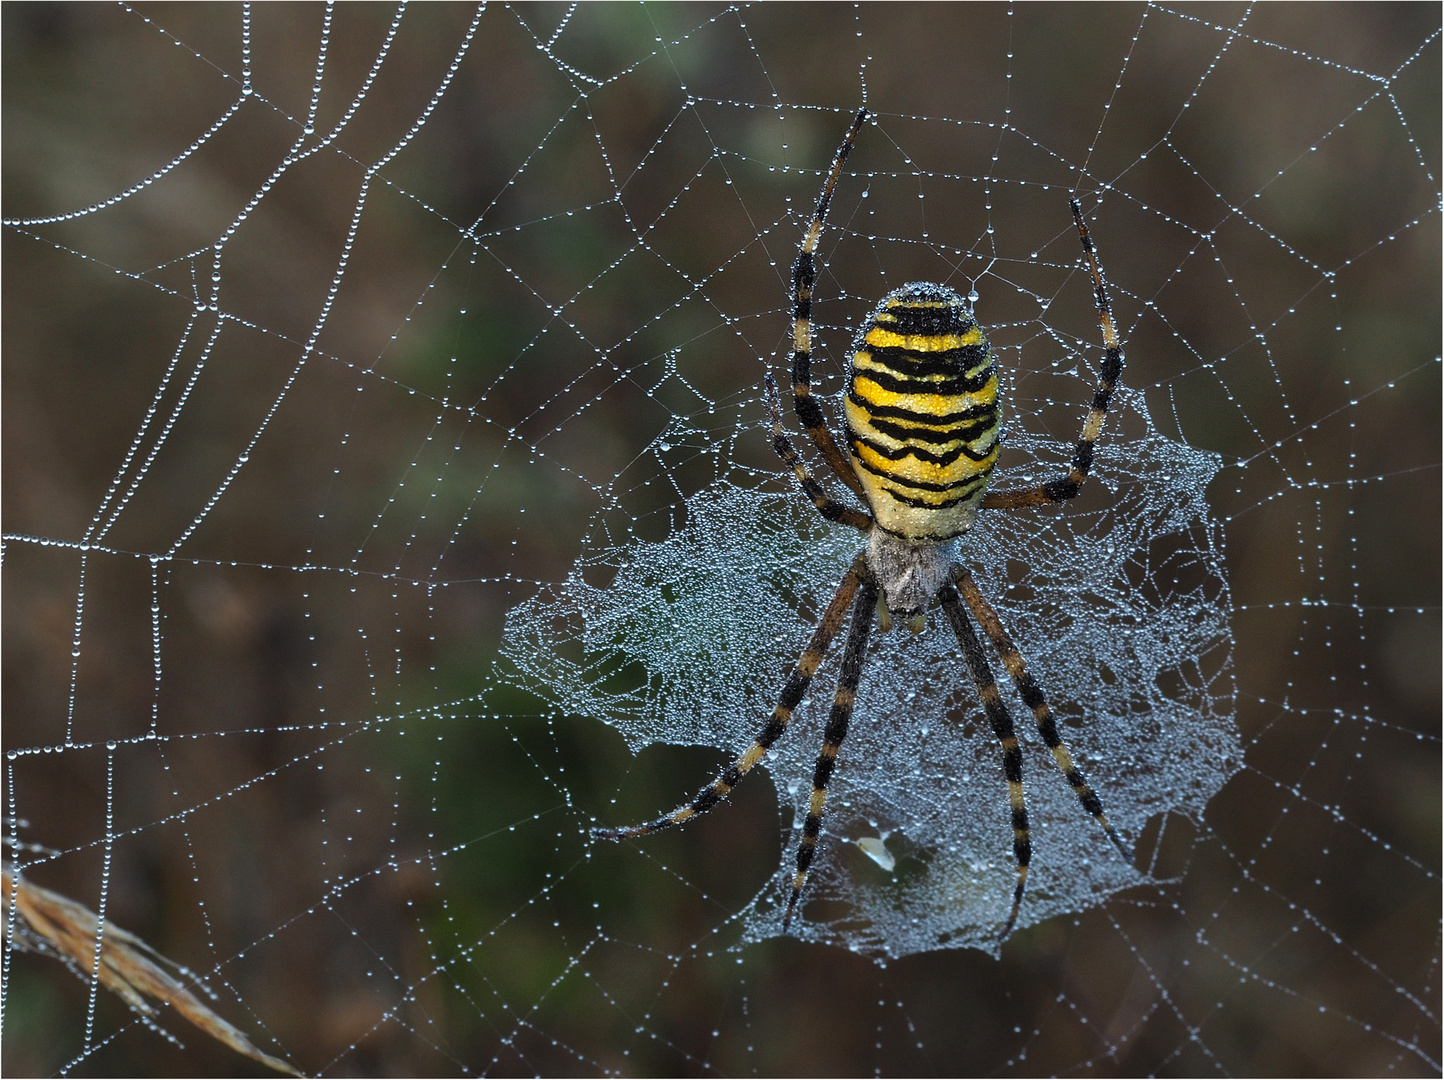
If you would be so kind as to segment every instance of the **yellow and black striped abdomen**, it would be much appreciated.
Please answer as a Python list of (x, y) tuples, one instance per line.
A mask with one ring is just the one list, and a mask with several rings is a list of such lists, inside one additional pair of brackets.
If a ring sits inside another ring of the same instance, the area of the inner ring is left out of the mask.
[(920, 541), (938, 541), (961, 535), (971, 527), (997, 458), (1000, 422), (996, 376), (989, 344), (963, 298), (946, 286), (915, 282), (884, 297), (855, 343), (845, 407), (851, 456), (878, 525), (897, 536)]

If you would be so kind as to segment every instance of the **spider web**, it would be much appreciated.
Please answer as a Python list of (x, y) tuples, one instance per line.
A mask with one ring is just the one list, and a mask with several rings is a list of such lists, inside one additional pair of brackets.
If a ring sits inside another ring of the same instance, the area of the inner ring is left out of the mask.
[[(1114, 422), (1143, 429), (1136, 440), (1115, 439), (1097, 461), (1096, 479), (1109, 494), (1106, 511), (1041, 522), (988, 514), (962, 544), (988, 594), (1010, 595), (1025, 652), (1060, 706), (1074, 749), (1109, 798), (1109, 818), (1131, 836), (1170, 812), (1194, 820), (1242, 762), (1233, 714), (1227, 588), (1202, 493), (1217, 471), (1217, 459), (1165, 439), (1146, 425), (1141, 397), (1124, 392)], [(745, 747), (774, 702), (779, 680), (761, 686), (754, 673), (786, 669), (860, 545), (846, 530), (824, 528), (808, 502), (719, 483), (686, 500), (686, 524), (663, 541), (588, 552), (570, 579), (512, 610), (500, 652), (518, 678), (565, 712), (602, 719), (620, 731), (634, 752), (656, 743)], [(886, 959), (945, 946), (993, 948), (1012, 899), (1011, 827), (995, 741), (959, 659), (957, 642), (939, 613), (932, 632), (919, 640), (894, 633), (873, 647), (871, 665), (886, 672), (865, 682), (833, 795), (828, 830), (859, 842), (884, 872), (843, 857), (824, 862), (808, 892), (831, 900), (832, 914), (812, 923), (805, 908), (796, 933)], [(1068, 785), (1055, 773), (1036, 787), (1032, 810), (1039, 848), (1020, 925), (1092, 907), (1141, 880), (1122, 860), (1103, 858)], [(794, 821), (784, 847), (795, 849), (811, 795), (810, 777), (832, 695), (815, 691), (799, 706), (788, 738), (768, 756), (767, 771)], [(790, 859), (742, 916), (747, 942), (778, 935), (791, 881)], [(1047, 776), (1055, 767), (1040, 743), (1028, 767)], [(588, 585), (585, 573), (602, 567), (615, 573), (605, 589)], [(693, 433), (670, 429), (659, 442), (682, 447)], [(1008, 564), (1028, 568), (1018, 584), (1008, 584)], [(820, 686), (836, 678), (836, 662), (821, 668)]]
[[(26, 878), (80, 902), (171, 959), (252, 1042), (309, 1073), (842, 1073), (1002, 1072), (1439, 1073), (1439, 20), (1436, 6), (299, 7), (6, 6), (5, 18), (4, 685), (8, 857)], [(721, 810), (645, 841), (594, 842), (589, 828), (648, 819), (697, 791), (757, 730), (859, 539), (823, 523), (782, 472), (764, 433), (763, 373), (786, 365), (788, 271), (825, 163), (862, 103), (876, 113), (850, 158), (822, 241), (817, 389), (836, 397), (853, 331), (881, 294), (912, 280), (969, 290), (998, 353), (1008, 440), (995, 487), (1024, 486), (1062, 468), (1090, 397), (1102, 348), (1065, 198), (1080, 194), (1112, 289), (1128, 362), (1091, 481), (1074, 505), (985, 515), (961, 548), (1057, 709), (1064, 733), (1139, 855), (1124, 866), (1022, 725), (1036, 855), (1018, 932), (997, 943), (1013, 877), (1001, 761), (944, 625), (874, 639), (805, 904), (787, 936), (777, 908), (838, 659), (829, 658), (787, 738)], [(163, 1011), (158, 1030), (45, 954), (9, 913), (0, 999), (7, 1072), (234, 1074), (240, 1060)]]

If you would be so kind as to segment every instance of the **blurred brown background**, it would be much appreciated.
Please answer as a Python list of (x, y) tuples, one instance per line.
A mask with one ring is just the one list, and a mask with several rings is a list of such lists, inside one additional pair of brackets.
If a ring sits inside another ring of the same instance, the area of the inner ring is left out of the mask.
[[(373, 83), (366, 82), (395, 12), (379, 5), (268, 5), (252, 11), (249, 97), (238, 5), (4, 5), (4, 801), (22, 840), (53, 850), (28, 875), (106, 914), (208, 979), (227, 1018), (307, 1072), (357, 1073), (1340, 1073), (1439, 1072), (1440, 503), (1439, 10), (1437, 5), (883, 6), (421, 6), (404, 14)], [(1248, 762), (1177, 853), (1182, 881), (1016, 934), (998, 959), (972, 952), (919, 955), (889, 966), (790, 940), (728, 953), (729, 918), (775, 869), (776, 802), (760, 783), (726, 811), (638, 852), (587, 851), (584, 826), (619, 806), (663, 806), (720, 759), (708, 749), (651, 750), (633, 763), (617, 734), (584, 717), (560, 716), (488, 677), (507, 608), (570, 571), (587, 535), (666, 536), (678, 499), (730, 470), (776, 469), (756, 428), (761, 364), (785, 342), (786, 277), (803, 211), (863, 86), (881, 123), (864, 136), (835, 206), (821, 313), (833, 387), (847, 330), (885, 290), (918, 277), (973, 282), (1011, 360), (1043, 371), (1062, 351), (1041, 329), (1036, 293), (1052, 301), (1046, 324), (1093, 334), (1088, 295), (1067, 278), (1065, 191), (1083, 192), (1127, 335), (1127, 384), (1146, 390), (1158, 424), (1227, 463), (1210, 495), (1225, 531), (1236, 616), (1238, 717)], [(3, 1068), (9, 1074), (237, 1074), (248, 1064), (167, 1017), (178, 1050), (102, 995), (88, 1031), (88, 988), (52, 959), (7, 956)], [(715, 441), (666, 463), (646, 450), (678, 415)], [(99, 212), (47, 221), (129, 190), (184, 153), (176, 168)], [(441, 102), (408, 140), (470, 32), (474, 35)], [(306, 135), (324, 31), (322, 89)]]

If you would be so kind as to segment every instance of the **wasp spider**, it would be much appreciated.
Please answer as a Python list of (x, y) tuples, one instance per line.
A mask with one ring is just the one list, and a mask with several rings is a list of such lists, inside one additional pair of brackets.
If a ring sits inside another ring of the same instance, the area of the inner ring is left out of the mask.
[(972, 621), (987, 635), (1082, 807), (1130, 863), (1133, 857), (1060, 738), (1054, 714), (995, 610), (958, 559), (956, 539), (972, 527), (980, 510), (1038, 506), (1074, 498), (1089, 473), (1095, 447), (1123, 362), (1103, 275), (1077, 199), (1069, 200), (1091, 278), (1105, 349), (1101, 375), (1067, 474), (1037, 487), (988, 494), (987, 487), (999, 452), (1000, 422), (997, 381), (990, 345), (964, 298), (943, 284), (910, 283), (884, 297), (855, 341), (844, 405), (849, 456), (844, 454), (829, 430), (810, 384), (811, 312), (820, 230), (847, 157), (869, 113), (860, 110), (834, 157), (793, 268), (793, 387), (795, 415), (830, 469), (867, 506), (865, 511), (833, 500), (811, 474), (783, 428), (775, 381), (766, 376), (774, 447), (823, 517), (861, 530), (868, 541), (847, 572), (782, 691), (771, 717), (749, 748), (689, 802), (645, 825), (592, 830), (600, 838), (638, 837), (683, 823), (719, 804), (782, 735), (850, 608), (852, 613), (837, 687), (818, 760), (784, 922), (789, 927), (817, 847), (828, 784), (848, 728), (874, 616), (885, 632), (896, 618), (919, 633), (928, 607), (938, 603), (954, 632), (1000, 747), (1011, 804), (1017, 878), (1002, 937), (1009, 935), (1018, 915), (1030, 863), (1031, 845), (1018, 739)]

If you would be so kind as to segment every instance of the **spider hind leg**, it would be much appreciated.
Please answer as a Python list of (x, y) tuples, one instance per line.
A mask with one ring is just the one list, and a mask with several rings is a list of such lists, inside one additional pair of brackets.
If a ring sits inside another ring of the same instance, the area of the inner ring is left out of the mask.
[(775, 378), (767, 371), (764, 380), (772, 433), (772, 443), (774, 450), (793, 473), (800, 487), (821, 515), (828, 520), (851, 526), (865, 531), (872, 526), (871, 515), (833, 500), (811, 474), (782, 425), (781, 408)]
[(1069, 204), (1089, 268), (1098, 319), (1104, 342), (1105, 354), (1094, 396), (1075, 447), (1068, 474), (1034, 487), (1016, 490), (990, 492), (982, 499), (981, 508), (988, 509), (1031, 507), (1066, 501), (1076, 496), (1089, 474), (1093, 463), (1095, 444), (1102, 430), (1108, 409), (1124, 365), (1119, 338), (1101, 265), (1078, 200), (1071, 197)]
[(871, 116), (865, 108), (859, 110), (835, 154), (817, 201), (812, 218), (804, 232), (792, 273), (793, 356), (792, 371), (794, 411), (806, 433), (837, 477), (861, 498), (867, 497), (847, 456), (837, 444), (827, 425), (820, 407), (812, 394), (810, 369), (812, 341), (811, 307), (816, 278), (816, 258), (823, 224), (844, 165), (862, 127)]

